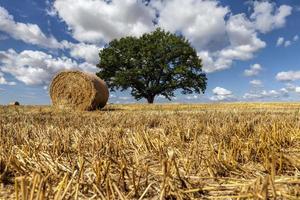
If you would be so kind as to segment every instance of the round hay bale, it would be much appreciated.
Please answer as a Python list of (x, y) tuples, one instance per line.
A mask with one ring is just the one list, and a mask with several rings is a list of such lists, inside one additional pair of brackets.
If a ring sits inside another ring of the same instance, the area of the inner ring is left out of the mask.
[(13, 102), (10, 102), (9, 105), (19, 106), (21, 104), (17, 101)]
[(57, 74), (53, 79), (50, 86), (50, 95), (53, 105), (62, 108), (69, 108), (79, 110), (94, 110), (98, 108), (103, 108), (106, 104), (108, 100), (109, 95), (109, 91), (107, 86), (104, 81), (99, 78), (95, 75), (78, 71), (64, 71)]

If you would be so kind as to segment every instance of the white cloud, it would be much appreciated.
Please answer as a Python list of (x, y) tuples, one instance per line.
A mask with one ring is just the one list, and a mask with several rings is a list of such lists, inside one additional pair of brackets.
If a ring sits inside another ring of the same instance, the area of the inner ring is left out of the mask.
[(198, 99), (198, 95), (188, 95), (184, 97), (186, 98), (185, 99), (189, 100), (193, 100)]
[(201, 51), (197, 54), (204, 60), (204, 71), (208, 72), (212, 72), (225, 69), (230, 68), (234, 60), (247, 60), (251, 59), (254, 55), (254, 53), (266, 46), (266, 43), (262, 41), (258, 38), (256, 33), (251, 22), (246, 18), (244, 14), (239, 14), (237, 15), (232, 15), (229, 19), (226, 24), (226, 32), (227, 38), (230, 44), (226, 47), (214, 52), (205, 51)]
[(300, 80), (300, 71), (285, 71), (277, 73), (276, 78), (279, 81), (291, 81)]
[(2, 72), (10, 74), (20, 81), (28, 85), (48, 85), (50, 81), (54, 74), (62, 70), (72, 70), (76, 69), (84, 71), (94, 72), (97, 71), (96, 67), (88, 63), (82, 63), (80, 64), (71, 59), (66, 57), (56, 58), (51, 55), (45, 53), (40, 51), (34, 51), (26, 50), (19, 53), (12, 49), (7, 50), (9, 51), (0, 51), (1, 62), (0, 68)]
[(292, 7), (291, 6), (283, 5), (276, 9), (274, 3), (271, 3), (267, 1), (255, 1), (254, 4), (254, 11), (251, 15), (250, 17), (253, 21), (254, 19), (254, 24), (256, 29), (263, 33), (266, 33), (274, 29), (283, 27), (285, 25), (287, 16), (291, 15), (292, 11)]
[(258, 80), (254, 80), (250, 81), (250, 84), (255, 87), (263, 86), (262, 85), (262, 81)]
[(216, 1), (207, 1), (201, 0), (197, 1), (191, 0), (184, 1), (178, 0), (171, 0), (169, 1), (160, 1), (157, 7), (160, 12), (160, 17), (158, 20), (158, 24), (166, 29), (174, 32), (176, 31), (181, 33), (189, 39), (198, 51), (198, 55), (202, 58), (204, 66), (204, 71), (208, 72), (212, 72), (229, 68), (235, 60), (248, 60), (252, 58), (256, 52), (265, 47), (266, 43), (259, 39), (257, 31), (265, 33), (277, 28), (283, 27), (286, 21), (286, 17), (290, 15), (292, 8), (284, 4), (278, 8), (273, 3), (265, 2), (257, 2), (253, 3), (254, 10), (249, 20), (245, 14), (239, 14), (233, 15), (228, 7), (224, 7)]
[(296, 87), (294, 84), (287, 82), (289, 83), (284, 84), (287, 86), (285, 88), (289, 91), (294, 91)]
[(4, 75), (0, 70), (0, 85), (16, 85), (16, 83), (14, 82), (9, 82), (5, 79)]
[(230, 95), (233, 93), (231, 91), (221, 87), (217, 87), (213, 89), (213, 94), (218, 95), (222, 95), (227, 96), (225, 95)]
[(45, 1), (46, 5), (46, 9), (45, 10), (46, 14), (52, 17), (56, 16), (57, 14), (56, 10), (54, 9), (50, 1), (51, 0), (47, 0)]
[(224, 43), (224, 36), (226, 33), (226, 24), (224, 18), (229, 12), (229, 8), (219, 5), (218, 1), (205, 1), (201, 0), (197, 1), (193, 0), (171, 0), (169, 1), (156, 1), (155, 7), (159, 10), (160, 16), (158, 20), (158, 25), (169, 31), (174, 32), (179, 32), (189, 39), (194, 46), (198, 49), (211, 49), (220, 48), (220, 44)]
[[(234, 60), (248, 60), (252, 58), (256, 52), (265, 47), (267, 44), (258, 38), (258, 31), (262, 33), (266, 33), (274, 29), (279, 28), (284, 26), (286, 22), (286, 17), (290, 15), (292, 8), (286, 5), (283, 5), (278, 8), (276, 8), (275, 4), (267, 2), (259, 2), (257, 1), (253, 3), (254, 11), (251, 15), (249, 20), (244, 14), (231, 15), (226, 23), (226, 34), (228, 38), (229, 44), (228, 46), (217, 51), (200, 50), (198, 54), (203, 59), (204, 67), (204, 71), (208, 72), (212, 72), (225, 69), (230, 68)], [(279, 43), (283, 43), (283, 41), (279, 41)], [(285, 45), (289, 45), (288, 41)]]
[(99, 61), (99, 53), (101, 48), (98, 47), (98, 46), (91, 44), (80, 43), (76, 44), (71, 44), (70, 42), (70, 55), (75, 58), (81, 58), (85, 60), (87, 62), (96, 65)]
[(288, 96), (289, 91), (285, 88), (281, 88), (279, 91), (286, 96), (287, 94)]
[(279, 90), (265, 90), (253, 92), (247, 93), (244, 94), (243, 97), (244, 100), (252, 100), (269, 99), (273, 99), (284, 98), (289, 96), (287, 89), (283, 88)]
[(0, 75), (0, 85), (12, 85), (10, 86), (15, 85), (17, 84), (14, 82), (8, 82), (4, 77)]
[(252, 23), (246, 18), (244, 14), (240, 14), (232, 16), (228, 20), (226, 28), (230, 43), (230, 46), (220, 51), (220, 56), (219, 60), (221, 58), (225, 60), (247, 60), (252, 58), (254, 53), (260, 49), (265, 47), (266, 46), (265, 42), (262, 41), (258, 38), (256, 33), (252, 26)]
[[(268, 32), (274, 29), (279, 28), (284, 26), (286, 21), (286, 17), (290, 15), (292, 8), (286, 5), (283, 5), (278, 8), (275, 7), (275, 5), (268, 2), (253, 2), (254, 10), (249, 19), (243, 14), (231, 15), (225, 23), (225, 31), (219, 31), (219, 33), (225, 33), (225, 35), (219, 35), (219, 37), (223, 38), (222, 41), (227, 41), (228, 45), (213, 51), (205, 47), (198, 49), (199, 53), (197, 54), (202, 58), (204, 65), (204, 71), (208, 72), (212, 72), (225, 69), (230, 68), (234, 60), (247, 60), (252, 59), (255, 53), (266, 46), (265, 42), (258, 38), (258, 31), (264, 33)], [(222, 19), (222, 15), (218, 15), (217, 21), (225, 21), (224, 16)], [(214, 12), (206, 8), (211, 13), (215, 13)], [(215, 7), (222, 7), (216, 4)], [(176, 19), (172, 22), (176, 24)], [(201, 26), (196, 27), (201, 30)], [(212, 14), (208, 17), (215, 16)], [(198, 3), (205, 1), (197, 1)], [(224, 27), (223, 25), (219, 27)], [(209, 41), (213, 39), (208, 39)]]
[(27, 43), (38, 45), (48, 48), (60, 48), (62, 47), (60, 43), (52, 36), (46, 36), (36, 24), (24, 23), (19, 22), (15, 22), (13, 16), (9, 14), (7, 10), (4, 8), (0, 6), (0, 31), (2, 31), (8, 34), (12, 37), (17, 40), (21, 40)]
[(212, 90), (212, 91), (214, 95), (215, 96), (210, 97), (210, 100), (215, 101), (223, 101), (234, 100), (234, 95), (233, 97), (232, 91), (226, 89), (221, 87), (217, 87)]
[(205, 1), (201, 0), (197, 1), (191, 0), (184, 1), (178, 0), (171, 0), (169, 1), (163, 1), (156, 6), (160, 12), (160, 17), (158, 20), (158, 25), (172, 32), (179, 32), (188, 38), (198, 51), (198, 55), (202, 58), (204, 66), (203, 70), (206, 72), (213, 72), (230, 68), (234, 60), (246, 60), (251, 59), (258, 50), (266, 46), (265, 42), (261, 41), (258, 37), (253, 24), (244, 14), (230, 15), (229, 19), (226, 21), (226, 16), (231, 13), (228, 7), (224, 7), (217, 2), (219, 1)]
[(60, 18), (65, 21), (71, 31), (74, 38), (82, 42), (107, 42), (113, 39), (128, 35), (138, 36), (153, 29), (153, 23), (152, 21), (155, 17), (155, 11), (146, 6), (142, 1), (130, 0), (116, 0), (109, 2), (105, 1), (85, 0), (56, 0), (53, 6), (56, 10)]
[(253, 80), (249, 82), (254, 86), (251, 91), (244, 94), (241, 99), (247, 101), (251, 101), (270, 100), (285, 100), (290, 96), (290, 92), (295, 92), (295, 86), (289, 83), (287, 83), (285, 88), (268, 90), (262, 88), (263, 86), (261, 81), (259, 80)]
[(253, 93), (246, 93), (243, 95), (243, 99), (247, 100), (251, 100), (258, 99), (262, 98), (262, 95), (261, 94)]
[(296, 34), (293, 38), (293, 41), (298, 41), (299, 40), (299, 36), (297, 35)]
[(285, 40), (284, 47), (287, 47), (291, 45), (291, 41), (287, 40), (286, 42)]
[(280, 46), (284, 44), (284, 38), (283, 37), (279, 37), (277, 40), (276, 46)]
[(253, 64), (255, 65), (251, 65), (250, 68), (251, 69), (248, 69), (244, 70), (244, 75), (246, 76), (250, 76), (248, 77), (258, 75), (262, 70), (262, 68), (260, 64)]
[(287, 47), (291, 45), (293, 43), (297, 42), (298, 38), (299, 40), (298, 35), (296, 35), (290, 40), (286, 40), (285, 38), (281, 37), (278, 38), (276, 46), (282, 46)]
[[(51, 48), (64, 48), (70, 50), (70, 55), (75, 58), (82, 58), (87, 62), (93, 64), (97, 64), (99, 60), (99, 56), (98, 55), (100, 48), (93, 44), (77, 43), (77, 44), (66, 41), (58, 42), (53, 36), (47, 37), (41, 30), (38, 25), (34, 24), (28, 24), (17, 22), (15, 22), (13, 17), (8, 13), (6, 9), (0, 6), (0, 31), (5, 32), (15, 39), (20, 40), (26, 43), (37, 45), (42, 47)], [(3, 35), (0, 35), (0, 39), (7, 39), (7, 36)]]
[(286, 85), (286, 88), (282, 88), (281, 90), (285, 90), (287, 93), (290, 92), (300, 93), (300, 87), (298, 86), (293, 85), (295, 84), (289, 83), (284, 84)]

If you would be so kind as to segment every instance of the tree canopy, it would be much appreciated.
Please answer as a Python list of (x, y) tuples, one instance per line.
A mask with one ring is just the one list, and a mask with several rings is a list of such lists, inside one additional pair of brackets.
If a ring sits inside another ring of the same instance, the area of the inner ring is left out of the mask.
[(176, 35), (159, 28), (152, 32), (144, 34), (139, 38), (130, 36), (119, 39), (115, 39), (105, 46), (99, 53), (100, 61), (97, 67), (101, 69), (96, 75), (105, 80), (111, 91), (119, 90), (130, 90), (133, 97), (138, 100), (146, 98), (149, 103), (153, 103), (156, 96), (161, 95), (170, 100), (176, 90), (180, 90), (184, 94), (190, 94), (194, 92), (198, 93), (205, 92), (207, 81), (206, 75), (202, 71), (201, 59), (197, 55), (196, 51), (184, 37)]

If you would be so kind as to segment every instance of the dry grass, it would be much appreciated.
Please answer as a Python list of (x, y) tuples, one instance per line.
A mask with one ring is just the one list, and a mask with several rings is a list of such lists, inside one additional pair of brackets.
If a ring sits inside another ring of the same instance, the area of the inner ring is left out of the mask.
[(0, 199), (16, 198), (23, 199), (165, 199), (300, 199), (300, 104), (274, 104), (228, 104), (174, 105), (110, 105), (104, 111), (84, 112), (58, 111), (48, 107), (0, 107)]

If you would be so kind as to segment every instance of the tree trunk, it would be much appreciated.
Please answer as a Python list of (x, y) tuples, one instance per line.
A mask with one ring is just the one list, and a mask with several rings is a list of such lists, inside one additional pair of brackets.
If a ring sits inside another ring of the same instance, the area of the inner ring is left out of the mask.
[(154, 97), (156, 96), (149, 96), (148, 95), (147, 100), (149, 104), (153, 104), (154, 100)]

